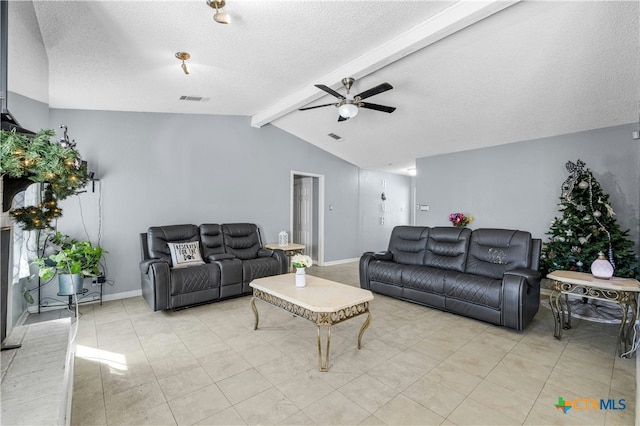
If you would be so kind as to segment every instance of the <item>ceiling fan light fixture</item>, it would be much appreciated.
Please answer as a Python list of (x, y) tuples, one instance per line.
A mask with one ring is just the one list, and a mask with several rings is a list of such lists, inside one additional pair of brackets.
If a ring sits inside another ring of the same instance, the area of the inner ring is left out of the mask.
[(358, 114), (358, 106), (352, 103), (344, 103), (338, 107), (338, 111), (340, 115), (341, 116), (348, 119), (354, 117)]
[(185, 74), (189, 75), (189, 71), (185, 62), (186, 59), (187, 61), (190, 57), (190, 54), (186, 52), (178, 52), (174, 55), (177, 59), (182, 61), (182, 62), (181, 66)]
[(213, 18), (216, 22), (223, 24), (228, 24), (230, 23), (230, 19), (229, 15), (225, 12), (223, 11), (219, 11), (221, 12), (216, 13)]
[(226, 24), (230, 24), (230, 18), (228, 14), (224, 11), (220, 10), (225, 6), (225, 0), (206, 0), (207, 5), (212, 8), (216, 9), (216, 12), (213, 18), (217, 23)]

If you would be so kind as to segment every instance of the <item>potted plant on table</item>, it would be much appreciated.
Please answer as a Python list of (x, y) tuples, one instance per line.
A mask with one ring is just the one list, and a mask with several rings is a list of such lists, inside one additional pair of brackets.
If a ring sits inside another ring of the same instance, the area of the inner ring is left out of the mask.
[(63, 235), (57, 232), (52, 242), (60, 247), (58, 251), (47, 256), (35, 259), (32, 263), (38, 266), (38, 274), (40, 278), (46, 281), (52, 279), (57, 273), (59, 286), (59, 295), (68, 295), (83, 293), (83, 279), (86, 277), (97, 277), (100, 273), (100, 262), (104, 253), (108, 252), (99, 246), (94, 246), (88, 241), (79, 241)]

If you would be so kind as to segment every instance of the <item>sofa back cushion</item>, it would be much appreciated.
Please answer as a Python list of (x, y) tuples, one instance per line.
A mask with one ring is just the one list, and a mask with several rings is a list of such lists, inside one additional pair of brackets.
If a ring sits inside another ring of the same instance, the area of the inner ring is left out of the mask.
[(225, 253), (222, 226), (218, 224), (200, 224), (200, 236), (204, 258), (206, 259), (210, 256)]
[(424, 260), (424, 265), (438, 268), (464, 272), (471, 232), (469, 228), (443, 227), (435, 227), (430, 229), (427, 240), (426, 249)]
[(234, 224), (223, 224), (222, 228), (224, 239), (225, 252), (234, 256), (242, 260), (253, 259), (258, 257), (258, 251), (261, 247), (261, 242), (256, 224), (242, 223), (236, 223)]
[(502, 279), (504, 272), (519, 268), (529, 268), (531, 245), (531, 236), (530, 232), (501, 229), (477, 229), (472, 232), (469, 245), (469, 250), (465, 272), (497, 279)]
[(180, 243), (196, 241), (200, 240), (198, 227), (190, 224), (174, 225), (150, 227), (147, 232), (147, 245), (150, 258), (166, 259), (173, 266), (171, 262), (171, 254), (168, 243)]
[(393, 261), (402, 264), (419, 265), (423, 264), (425, 250), (426, 246), (427, 238), (429, 234), (429, 228), (425, 227), (405, 226), (396, 226), (393, 230), (391, 235), (388, 249), (393, 255)]

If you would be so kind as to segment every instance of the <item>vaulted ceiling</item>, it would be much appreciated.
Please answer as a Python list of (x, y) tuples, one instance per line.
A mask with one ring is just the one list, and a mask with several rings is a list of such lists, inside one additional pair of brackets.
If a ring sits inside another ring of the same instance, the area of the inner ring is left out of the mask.
[[(60, 1), (10, 1), (9, 90), (40, 100), (55, 108), (237, 115), (251, 116), (252, 126), (274, 125), (362, 168), (407, 173), (418, 158), (628, 123), (638, 122), (640, 94), (640, 3), (599, 1), (328, 1), (302, 0), (227, 0), (224, 9), (231, 17), (231, 25), (217, 24), (206, 1)], [(337, 101), (313, 85), (322, 83), (344, 94), (341, 78), (356, 77), (353, 94), (387, 81), (395, 88), (367, 100), (398, 108), (391, 114), (365, 109), (349, 121), (339, 122), (337, 109), (331, 106), (300, 112), (297, 108)], [(40, 43), (46, 55), (48, 84), (39, 87), (28, 70), (36, 64), (24, 52), (34, 51), (33, 43)], [(190, 52), (189, 75), (184, 74), (174, 53), (182, 51)], [(205, 102), (178, 100), (183, 96), (207, 98)], [(331, 133), (341, 136), (340, 141), (327, 136)]]

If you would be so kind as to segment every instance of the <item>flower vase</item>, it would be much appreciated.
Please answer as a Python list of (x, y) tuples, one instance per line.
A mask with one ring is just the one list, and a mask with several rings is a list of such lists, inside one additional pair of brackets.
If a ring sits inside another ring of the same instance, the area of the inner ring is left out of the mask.
[(305, 268), (296, 268), (295, 280), (296, 286), (297, 287), (305, 287), (306, 285), (306, 273)]

